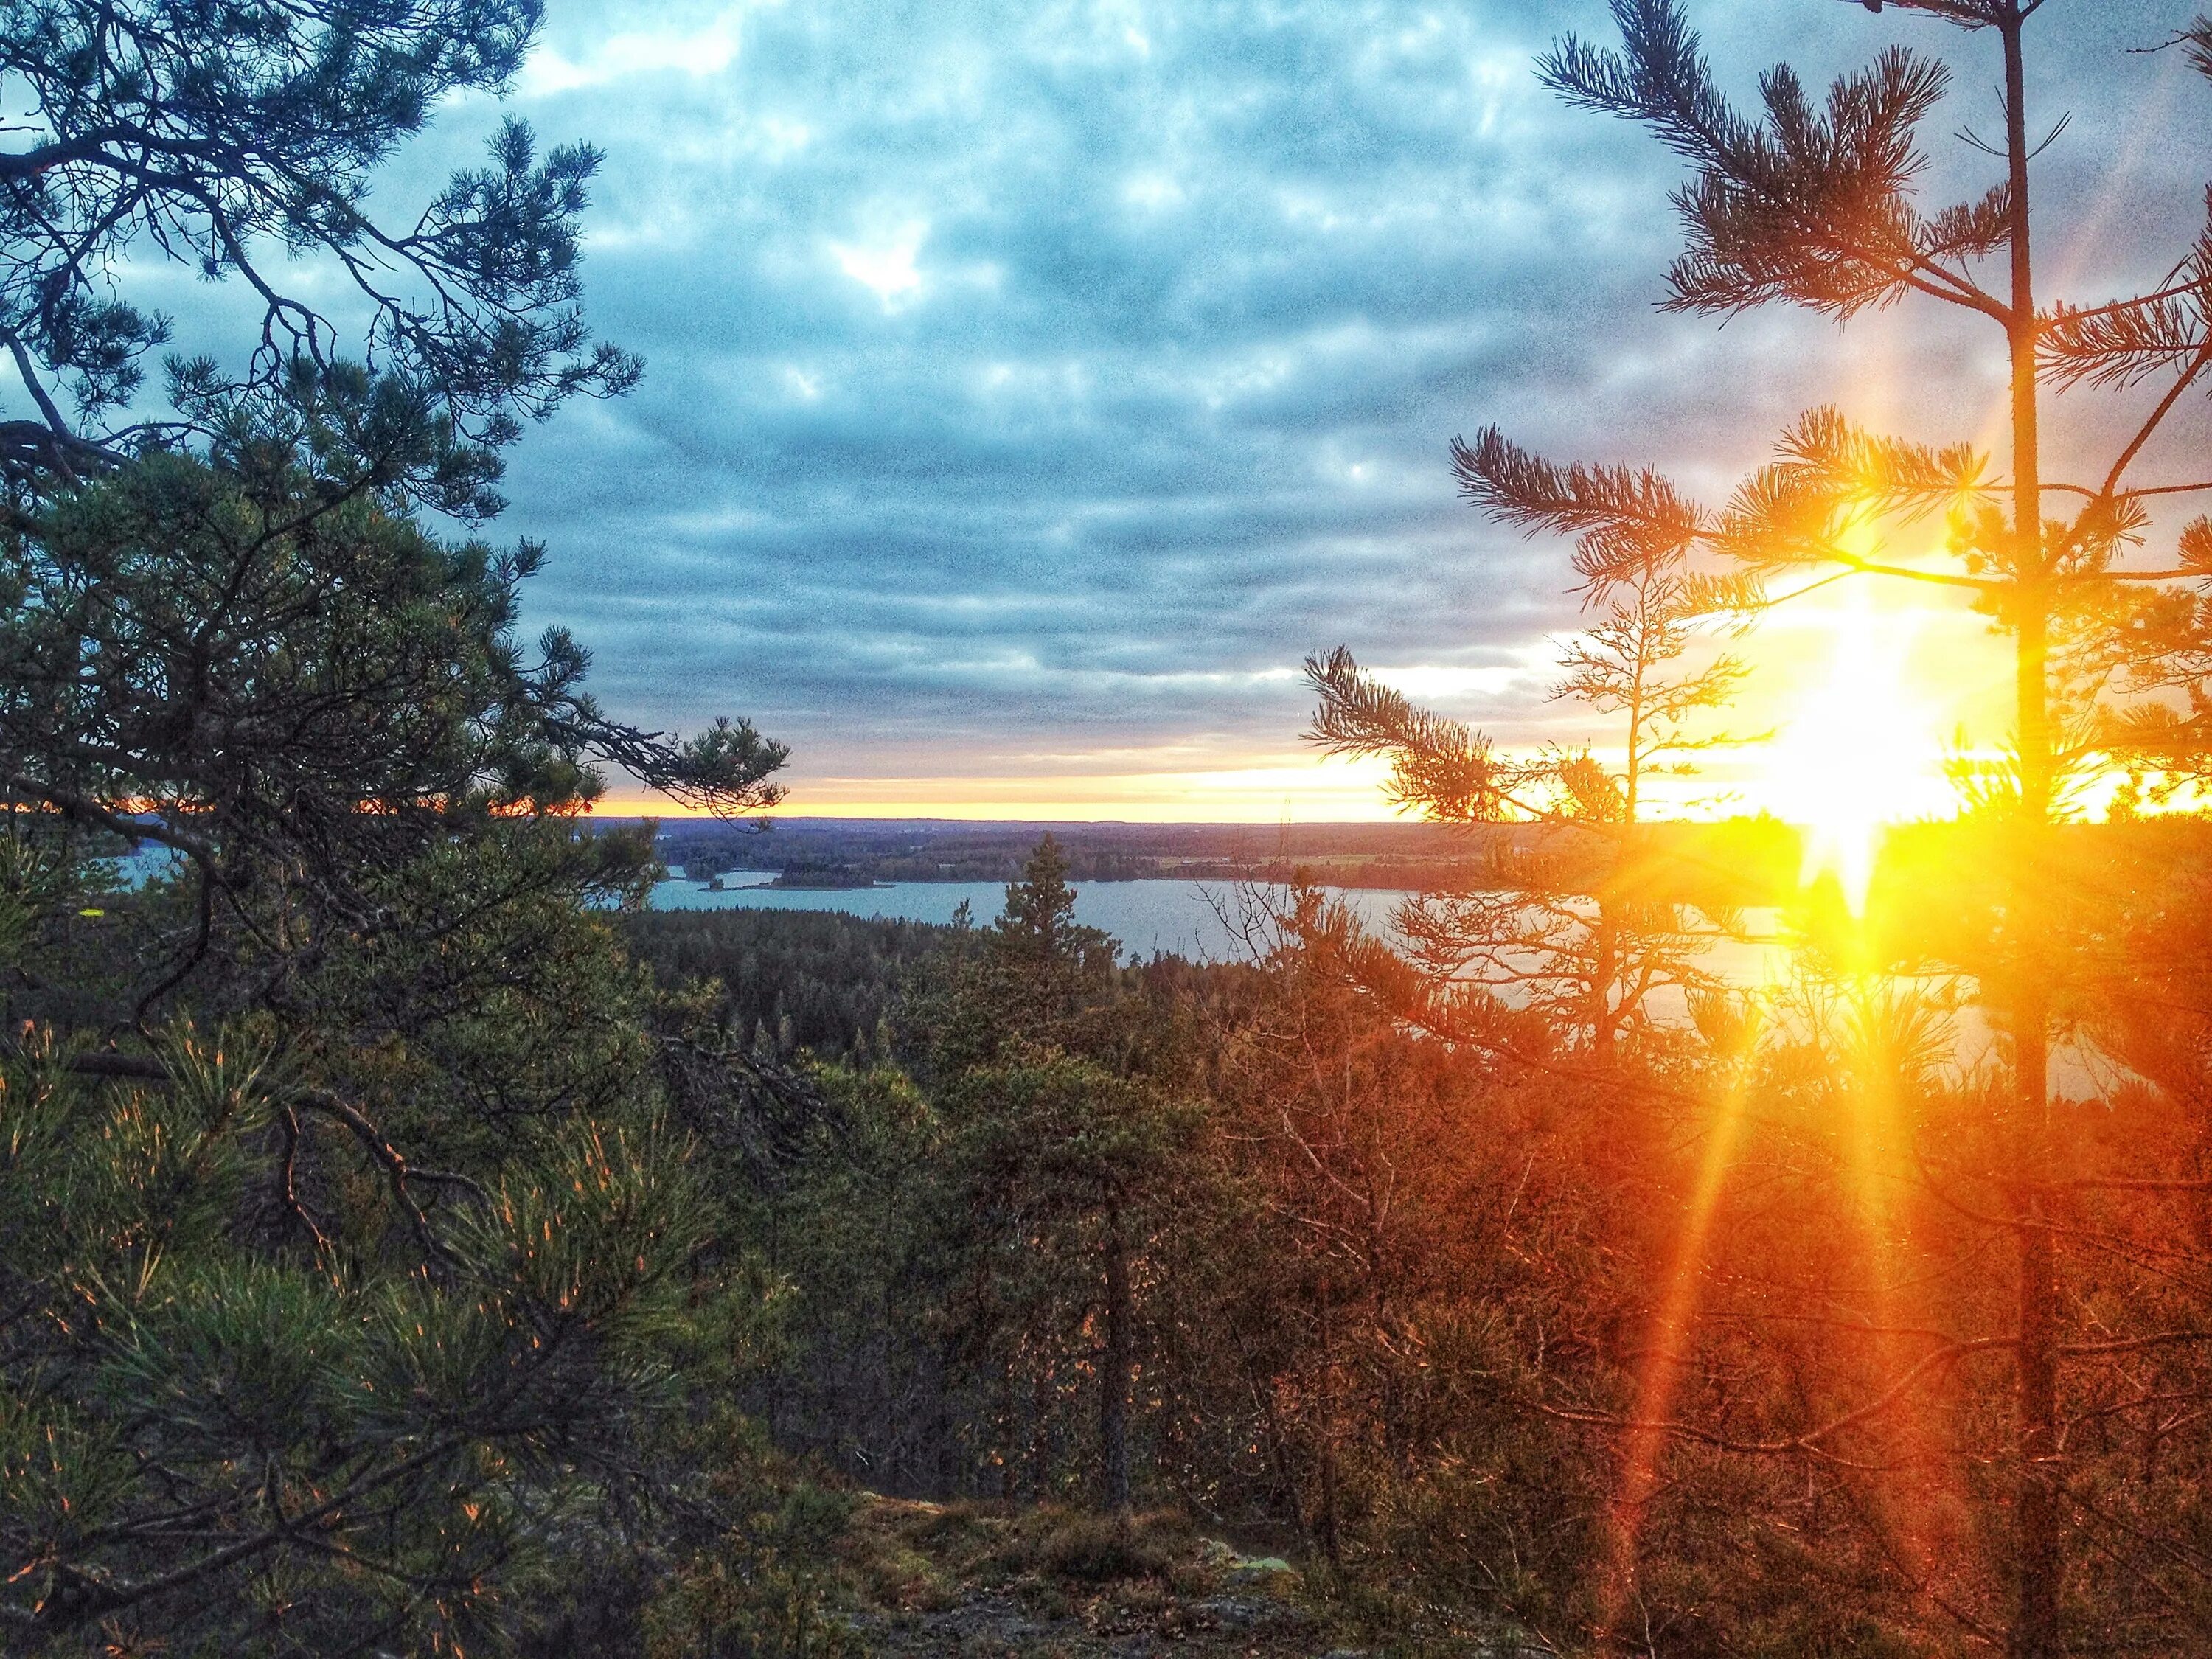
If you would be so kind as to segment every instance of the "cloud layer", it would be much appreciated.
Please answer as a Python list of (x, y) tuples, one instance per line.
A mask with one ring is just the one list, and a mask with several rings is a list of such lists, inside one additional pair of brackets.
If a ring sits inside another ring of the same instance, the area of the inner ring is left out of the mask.
[[(1306, 709), (1293, 670), (1306, 651), (1346, 641), (1516, 738), (1557, 729), (1541, 640), (1573, 624), (1561, 550), (1489, 530), (1452, 498), (1449, 437), (1494, 418), (1540, 447), (1606, 459), (1659, 458), (1717, 493), (1802, 402), (1840, 398), (1910, 428), (1978, 426), (1998, 368), (1994, 342), (1902, 313), (1852, 334), (1778, 314), (1716, 327), (1652, 311), (1676, 236), (1663, 200), (1675, 168), (1643, 134), (1561, 106), (1536, 84), (1530, 62), (1559, 31), (1607, 32), (1597, 0), (1139, 0), (553, 4), (545, 40), (513, 100), (550, 139), (590, 138), (608, 153), (590, 225), (587, 295), (595, 325), (648, 360), (646, 386), (623, 403), (566, 410), (517, 453), (509, 527), (552, 542), (532, 617), (572, 623), (598, 650), (601, 693), (618, 712), (659, 726), (743, 711), (798, 747), (797, 778), (1138, 770), (1148, 752), (1215, 768), (1291, 750)], [(2047, 167), (2065, 204), (2106, 229), (2061, 251), (2093, 289), (2139, 261), (2112, 226), (2191, 229), (2191, 157), (2140, 140), (2146, 125), (2201, 131), (2174, 57), (2123, 58), (2191, 9), (2074, 3), (2045, 106), (2076, 118)], [(1694, 6), (1737, 88), (1784, 51), (1823, 76), (1905, 30), (1960, 57), (1961, 92), (1945, 126), (1995, 120), (1979, 44), (1823, 0)], [(493, 111), (454, 110), (405, 167), (443, 166), (478, 139)]]

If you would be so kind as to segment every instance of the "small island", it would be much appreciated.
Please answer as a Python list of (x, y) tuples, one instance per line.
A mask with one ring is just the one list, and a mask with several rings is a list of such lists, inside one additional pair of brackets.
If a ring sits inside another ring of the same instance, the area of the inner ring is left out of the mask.
[(766, 885), (771, 889), (821, 890), (872, 889), (878, 884), (872, 872), (849, 864), (818, 865), (795, 865), (787, 868)]

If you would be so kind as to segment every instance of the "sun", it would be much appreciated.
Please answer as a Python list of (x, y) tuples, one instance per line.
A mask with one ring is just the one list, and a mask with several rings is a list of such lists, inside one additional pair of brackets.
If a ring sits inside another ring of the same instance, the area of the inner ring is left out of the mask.
[(1832, 873), (1854, 911), (1862, 909), (1882, 832), (1887, 825), (1941, 811), (1948, 794), (1942, 771), (1942, 750), (1931, 727), (1932, 700), (1915, 691), (1908, 665), (1917, 620), (1913, 611), (1877, 610), (1864, 581), (1855, 581), (1843, 603), (1827, 610), (1821, 618), (1831, 641), (1825, 675), (1809, 687), (1790, 711), (1761, 757), (1759, 791), (1769, 811), (1807, 831), (1804, 880)]

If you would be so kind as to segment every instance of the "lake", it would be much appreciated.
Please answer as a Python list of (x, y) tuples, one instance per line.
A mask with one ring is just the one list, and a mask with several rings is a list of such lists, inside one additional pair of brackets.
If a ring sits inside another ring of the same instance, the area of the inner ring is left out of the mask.
[[(1235, 891), (1231, 884), (1158, 879), (1074, 883), (1076, 921), (1101, 929), (1119, 941), (1127, 957), (1142, 958), (1162, 953), (1212, 962), (1245, 956), (1243, 944), (1221, 915), (1224, 908), (1233, 918)], [(865, 889), (781, 889), (771, 887), (774, 872), (727, 872), (720, 892), (682, 878), (662, 881), (653, 890), (652, 908), (671, 911), (742, 908), (817, 911), (944, 924), (966, 902), (977, 926), (989, 923), (1003, 908), (1006, 886), (993, 882), (902, 882)], [(1760, 982), (1787, 965), (1787, 946), (1730, 941), (1718, 945), (1703, 959), (1709, 968), (1740, 983)], [(1367, 927), (1386, 933), (1393, 908), (1411, 894), (1400, 890), (1326, 888), (1324, 893), (1345, 902)]]
[[(668, 911), (739, 908), (818, 911), (940, 924), (950, 923), (963, 902), (978, 926), (989, 923), (1003, 910), (1006, 884), (994, 882), (903, 882), (863, 889), (779, 889), (768, 886), (775, 872), (741, 872), (725, 873), (723, 891), (680, 878), (663, 881), (653, 888), (652, 908)], [(1126, 956), (1141, 958), (1164, 952), (1197, 960), (1225, 960), (1243, 955), (1242, 945), (1212, 905), (1234, 898), (1228, 885), (1159, 879), (1074, 883), (1076, 921), (1103, 931), (1120, 942)], [(1364, 920), (1380, 927), (1403, 894), (1379, 890), (1340, 892)]]
[[(1158, 879), (1075, 883), (1075, 920), (1110, 934), (1129, 958), (1171, 954), (1201, 961), (1236, 960), (1249, 954), (1222, 913), (1235, 916), (1235, 889), (1229, 884)], [(849, 915), (946, 924), (964, 902), (978, 926), (989, 923), (1003, 908), (1006, 884), (994, 882), (893, 883), (866, 889), (779, 889), (769, 886), (775, 872), (738, 872), (727, 873), (720, 892), (683, 878), (663, 880), (653, 889), (652, 907), (662, 910), (744, 908), (840, 912)], [(1723, 941), (1701, 957), (1701, 966), (1741, 986), (1772, 983), (1787, 975), (1790, 952), (1785, 942)], [(1323, 889), (1376, 932), (1388, 933), (1391, 909), (1409, 895), (1397, 890)], [(2053, 1054), (2053, 1081), (2063, 1092), (2095, 1093), (2097, 1067), (2080, 1049), (2063, 1044)], [(1974, 1065), (1991, 1056), (1994, 1039), (1979, 1010), (1967, 1008), (1957, 1018), (1955, 1054), (1961, 1064)], [(116, 864), (126, 886), (170, 872), (177, 855), (149, 842)], [(1654, 996), (1652, 1009), (1662, 1020), (1685, 1016), (1679, 993), (1664, 988)], [(1772, 914), (1754, 912), (1745, 918), (1760, 933), (1774, 927)]]
[[(1120, 942), (1126, 957), (1142, 958), (1161, 952), (1209, 962), (1239, 959), (1248, 952), (1216, 905), (1234, 915), (1235, 890), (1229, 884), (1140, 878), (1137, 881), (1074, 883), (1076, 921), (1102, 929)], [(775, 872), (729, 872), (720, 892), (689, 880), (668, 879), (655, 885), (651, 905), (664, 911), (748, 908), (822, 912), (945, 924), (965, 902), (976, 925), (988, 924), (1003, 908), (1006, 884), (990, 882), (903, 882), (863, 889), (775, 889)], [(1738, 985), (1771, 984), (1787, 976), (1791, 952), (1787, 942), (1719, 941), (1700, 958), (1700, 966)], [(1979, 1009), (1961, 1009), (1954, 1025), (1954, 1057), (1962, 1066), (1976, 1066), (1993, 1057), (1996, 1040)], [(1409, 894), (1400, 890), (1327, 889), (1322, 891), (1346, 902), (1359, 919), (1377, 932), (1388, 933), (1391, 910)], [(2087, 1054), (2063, 1044), (2052, 1055), (2052, 1082), (2062, 1093), (2094, 1094), (2095, 1068)], [(1688, 1013), (1680, 991), (1665, 987), (1654, 993), (1650, 1007), (1661, 1020), (1680, 1020)], [(1779, 920), (1771, 912), (1753, 911), (1744, 918), (1757, 934), (1769, 933)]]

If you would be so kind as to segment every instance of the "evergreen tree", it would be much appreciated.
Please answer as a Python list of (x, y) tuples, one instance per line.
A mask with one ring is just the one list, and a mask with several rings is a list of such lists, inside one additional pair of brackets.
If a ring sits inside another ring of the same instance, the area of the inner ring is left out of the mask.
[[(636, 902), (654, 870), (647, 837), (579, 836), (573, 814), (594, 790), (579, 653), (526, 666), (508, 635), (519, 563), (429, 538), (388, 499), (330, 502), (306, 458), (279, 447), (253, 462), (149, 455), (55, 498), (8, 539), (6, 568), (37, 596), (0, 623), (0, 732), (9, 777), (0, 994), (12, 1037), (0, 1058), (0, 1473), (9, 1646), (79, 1648), (91, 1632), (246, 1651), (467, 1643), (518, 1627), (523, 1593), (564, 1528), (581, 1540), (611, 1518), (585, 1499), (659, 1480), (654, 1404), (672, 1366), (724, 1304), (717, 1277), (695, 1269), (710, 1211), (681, 1143), (666, 1136), (653, 1000), (592, 906)], [(121, 892), (100, 872), (101, 836), (170, 848), (176, 873)], [(714, 767), (645, 740), (704, 787)]]
[[(2040, 295), (2032, 237), (2032, 166), (2039, 141), (2027, 106), (2026, 57), (2042, 0), (1896, 0), (1889, 9), (1990, 40), (2001, 69), (2003, 137), (1990, 146), (2002, 174), (1980, 197), (1929, 210), (1919, 202), (1920, 128), (1946, 93), (1950, 70), (1925, 54), (1892, 46), (1817, 101), (1786, 65), (1763, 76), (1759, 112), (1745, 113), (1721, 93), (1677, 0), (1613, 0), (1625, 46), (1617, 53), (1570, 38), (1542, 62), (1542, 77), (1572, 104), (1635, 119), (1655, 131), (1692, 171), (1674, 198), (1690, 244), (1668, 272), (1668, 309), (1724, 317), (1780, 301), (1847, 322), (1908, 300), (1943, 303), (1998, 332), (2009, 370), (2008, 477), (1966, 442), (1942, 448), (1865, 431), (1831, 408), (1809, 412), (1784, 435), (1774, 459), (1715, 512), (1649, 469), (1548, 463), (1489, 429), (1455, 451), (1462, 477), (1482, 506), (1511, 523), (1572, 535), (1586, 581), (1629, 580), (1656, 558), (1717, 555), (1741, 580), (1797, 570), (1938, 584), (1972, 594), (2015, 647), (2014, 757), (2000, 774), (1978, 779), (1976, 807), (1995, 824), (2007, 889), (1966, 961), (2008, 1036), (2013, 1087), (1992, 1111), (2010, 1151), (1984, 1177), (2014, 1248), (2018, 1304), (2005, 1335), (1948, 1338), (1914, 1374), (1922, 1377), (1995, 1341), (2016, 1362), (2007, 1645), (2022, 1659), (2053, 1659), (2066, 1645), (2067, 1532), (2126, 1523), (2089, 1517), (2068, 1489), (2066, 1370), (2094, 1369), (2105, 1350), (2075, 1336), (2060, 1265), (2069, 1186), (2049, 1086), (2050, 1056), (2072, 923), (2050, 834), (2083, 777), (2112, 763), (2185, 770), (2201, 765), (2203, 654), (2191, 655), (2201, 603), (2135, 595), (2207, 577), (2202, 525), (2184, 531), (2171, 568), (2124, 562), (2153, 529), (2150, 507), (2162, 498), (2212, 488), (2192, 472), (2152, 480), (2142, 475), (2154, 441), (2212, 364), (2212, 234), (2197, 237), (2154, 292), (2101, 303), (2053, 305)], [(2156, 388), (2103, 466), (2076, 482), (2047, 470), (2041, 410), (2051, 388)], [(1495, 764), (1443, 727), (1413, 725), (1363, 741), (1409, 757), (1402, 773), (1459, 766), (1463, 796), (1497, 787)], [(1931, 514), (1948, 515), (1951, 564), (1939, 568), (1881, 551), (1901, 528)], [(2212, 74), (2212, 28), (2199, 21), (2179, 44)]]
[[(571, 392), (620, 389), (629, 361), (587, 345), (574, 307), (574, 222), (592, 158), (563, 150), (538, 166), (521, 128), (506, 131), (495, 171), (458, 180), (410, 232), (383, 230), (365, 210), (367, 177), (447, 91), (503, 86), (536, 27), (535, 4), (77, 5), (59, 0), (0, 16), (0, 63), (33, 108), (30, 144), (0, 159), (0, 326), (42, 419), (0, 430), (0, 1644), (10, 1651), (431, 1652), (515, 1640), (566, 1570), (608, 1555), (640, 1506), (693, 1498), (698, 1449), (670, 1434), (672, 1378), (720, 1387), (757, 1293), (731, 1255), (705, 1249), (719, 1224), (692, 1146), (665, 1129), (671, 1056), (690, 1050), (611, 935), (611, 910), (639, 902), (655, 871), (649, 834), (580, 834), (607, 763), (709, 809), (743, 814), (774, 803), (781, 748), (728, 721), (683, 744), (608, 719), (582, 689), (586, 654), (557, 629), (528, 650), (513, 635), (520, 588), (543, 556), (433, 535), (416, 508), (489, 514), (498, 445)], [(171, 377), (178, 420), (118, 425), (165, 325), (118, 299), (127, 245), (240, 278), (267, 306), (258, 351), (239, 374), (192, 362)], [(368, 287), (407, 269), (410, 299), (371, 297), (367, 368), (345, 363), (331, 326), (267, 278), (277, 247), (326, 252)], [(126, 890), (100, 860), (140, 841), (172, 855), (167, 871)], [(46, 376), (76, 375), (81, 423), (63, 420)]]
[[(21, 488), (62, 486), (137, 451), (208, 434), (214, 407), (280, 391), (295, 373), (327, 374), (349, 356), (370, 364), (389, 386), (383, 415), (402, 408), (446, 433), (436, 453), (381, 460), (441, 507), (483, 516), (496, 509), (497, 449), (569, 395), (618, 393), (636, 380), (636, 361), (589, 337), (580, 311), (578, 217), (599, 156), (583, 144), (539, 151), (527, 125), (510, 119), (492, 141), (489, 167), (459, 173), (410, 222), (371, 210), (372, 177), (454, 94), (506, 91), (534, 40), (543, 0), (37, 0), (0, 15), (0, 70), (17, 93), (15, 139), (0, 161), (0, 333), (36, 405), (36, 416), (0, 423), (0, 477)], [(171, 363), (172, 412), (133, 416), (148, 351), (173, 341), (174, 323), (130, 298), (143, 260), (164, 258), (249, 289), (260, 300), (260, 325), (251, 341), (198, 343)], [(378, 432), (349, 433), (374, 465)]]
[[(938, 1016), (942, 1038), (930, 1062), (939, 1112), (951, 1139), (951, 1223), (971, 1275), (964, 1335), (970, 1360), (995, 1372), (997, 1455), (1010, 1486), (1020, 1462), (1021, 1384), (1030, 1384), (1031, 1434), (1050, 1433), (1053, 1401), (1086, 1370), (1097, 1376), (1097, 1486), (1109, 1507), (1126, 1510), (1133, 1492), (1128, 1400), (1135, 1361), (1140, 1281), (1179, 1154), (1196, 1126), (1146, 1062), (1163, 1038), (1116, 967), (1117, 946), (1103, 932), (1075, 923), (1064, 854), (1048, 834), (1008, 890), (1003, 915), (958, 961)], [(1029, 1462), (1048, 1472), (1050, 1455), (1041, 1449)]]
[[(1717, 988), (1696, 960), (1713, 938), (1735, 926), (1724, 902), (1694, 907), (1653, 890), (1656, 848), (1647, 827), (1652, 784), (1694, 772), (1693, 755), (1734, 741), (1706, 722), (1741, 684), (1743, 665), (1724, 652), (1699, 657), (1700, 635), (1717, 616), (1753, 602), (1752, 588), (1691, 571), (1687, 540), (1658, 538), (1601, 560), (1586, 549), (1575, 563), (1591, 627), (1566, 643), (1554, 696), (1619, 723), (1622, 759), (1608, 768), (1587, 747), (1516, 760), (1500, 756), (1487, 736), (1421, 708), (1361, 670), (1346, 647), (1308, 659), (1307, 678), (1321, 700), (1310, 738), (1332, 753), (1389, 757), (1393, 801), (1441, 822), (1521, 828), (1510, 841), (1493, 840), (1455, 893), (1423, 896), (1400, 907), (1393, 924), (1425, 973), (1403, 1011), (1438, 1032), (1485, 1047), (1510, 1029), (1527, 1035), (1532, 1023), (1502, 1019), (1498, 1002), (1540, 1015), (1550, 1031), (1578, 1033), (1593, 1062), (1609, 1066), (1622, 1036), (1647, 1031), (1650, 994), (1661, 988), (1706, 995)], [(1458, 444), (1453, 454), (1465, 494), (1479, 504), (1499, 508), (1489, 453)]]

